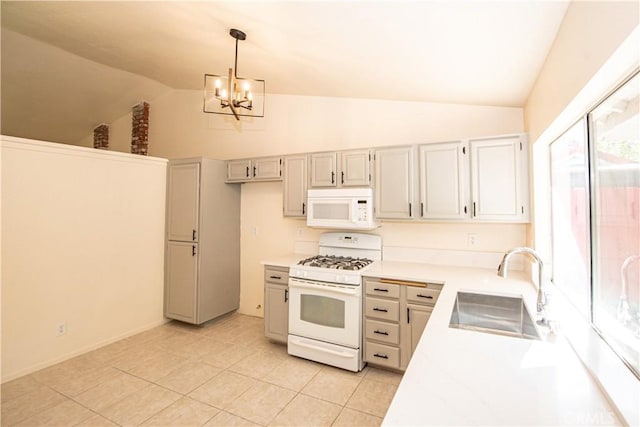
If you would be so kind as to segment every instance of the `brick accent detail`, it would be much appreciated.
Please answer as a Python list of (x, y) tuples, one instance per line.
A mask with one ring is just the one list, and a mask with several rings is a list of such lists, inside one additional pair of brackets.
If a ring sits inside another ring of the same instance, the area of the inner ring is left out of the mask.
[(98, 149), (102, 149), (109, 150), (109, 128), (107, 124), (102, 124), (95, 128), (94, 129), (93, 146)]
[(142, 102), (132, 108), (132, 129), (131, 152), (133, 154), (148, 155), (148, 138), (149, 116), (149, 104), (146, 102)]

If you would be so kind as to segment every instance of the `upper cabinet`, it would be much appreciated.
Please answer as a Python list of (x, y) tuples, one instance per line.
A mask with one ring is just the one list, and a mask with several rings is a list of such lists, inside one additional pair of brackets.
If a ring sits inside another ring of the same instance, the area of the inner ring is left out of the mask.
[(469, 217), (469, 161), (468, 144), (464, 142), (452, 142), (423, 145), (419, 147), (419, 158), (420, 218), (427, 219), (463, 219)]
[(302, 217), (306, 216), (306, 211), (307, 185), (308, 181), (307, 172), (307, 162), (308, 160), (306, 155), (285, 156), (283, 163), (283, 215), (290, 217)]
[(375, 176), (375, 199), (376, 217), (382, 219), (408, 219), (414, 217), (413, 196), (413, 184), (414, 180), (413, 161), (413, 147), (409, 146), (385, 148), (376, 150), (374, 158), (376, 171)]
[(266, 158), (231, 160), (227, 161), (227, 182), (269, 181), (276, 181), (282, 179), (282, 157), (268, 157)]
[[(380, 219), (463, 220), (473, 221), (529, 222), (529, 183), (528, 150), (526, 135), (510, 136), (441, 143), (424, 144), (417, 147), (418, 167), (416, 172), (413, 161), (414, 147), (393, 147), (377, 149), (375, 156), (376, 217)], [(419, 204), (414, 203), (414, 197), (419, 197)]]
[(326, 153), (314, 153), (310, 155), (310, 187), (336, 187), (337, 183), (336, 179), (337, 177), (337, 152), (328, 152)]
[(474, 220), (481, 220), (519, 222), (529, 222), (529, 179), (528, 156), (528, 145), (525, 135), (512, 137), (470, 140), (471, 160), (471, 215)]
[(283, 216), (306, 217), (307, 188), (375, 187), (375, 214), (378, 219), (435, 221), (506, 222), (530, 222), (528, 142), (525, 134), (513, 135), (417, 145), (325, 152), (266, 158), (231, 160), (227, 162), (227, 182), (247, 182), (283, 179)]
[(355, 186), (362, 187), (371, 185), (371, 151), (367, 149), (363, 150), (352, 150), (340, 152), (315, 153), (310, 155), (310, 187), (344, 187)]
[(186, 163), (184, 164), (172, 164), (168, 169), (167, 215), (167, 232), (168, 240), (185, 241), (197, 241), (199, 233), (199, 219), (200, 163)]
[(371, 154), (370, 150), (353, 150), (351, 151), (345, 151), (340, 153), (341, 164), (340, 182), (343, 187), (352, 186), (370, 186), (371, 182)]

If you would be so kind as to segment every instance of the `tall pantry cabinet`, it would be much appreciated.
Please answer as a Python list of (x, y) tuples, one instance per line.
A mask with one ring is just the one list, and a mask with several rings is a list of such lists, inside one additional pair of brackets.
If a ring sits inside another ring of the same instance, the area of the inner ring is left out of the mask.
[(226, 162), (205, 158), (192, 158), (169, 161), (167, 180), (167, 224), (166, 228), (167, 244), (165, 254), (165, 317), (195, 324), (200, 324), (238, 308), (240, 284), (240, 188), (238, 184), (226, 184)]

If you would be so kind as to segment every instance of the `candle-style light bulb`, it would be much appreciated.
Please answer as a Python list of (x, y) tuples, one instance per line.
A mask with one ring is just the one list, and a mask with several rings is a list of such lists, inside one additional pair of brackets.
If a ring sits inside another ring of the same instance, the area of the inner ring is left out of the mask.
[(248, 81), (245, 81), (243, 84), (243, 99), (248, 99), (248, 95), (250, 94), (250, 85)]
[(219, 98), (220, 97), (220, 93), (221, 83), (220, 79), (216, 79), (214, 85), (215, 83), (215, 97)]

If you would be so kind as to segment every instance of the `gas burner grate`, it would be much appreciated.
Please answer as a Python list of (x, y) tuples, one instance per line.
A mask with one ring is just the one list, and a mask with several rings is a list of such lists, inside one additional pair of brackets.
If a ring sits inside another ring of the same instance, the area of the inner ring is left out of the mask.
[(356, 258), (344, 256), (328, 255), (319, 255), (304, 259), (298, 262), (298, 265), (325, 268), (348, 270), (360, 270), (374, 261), (367, 258)]

